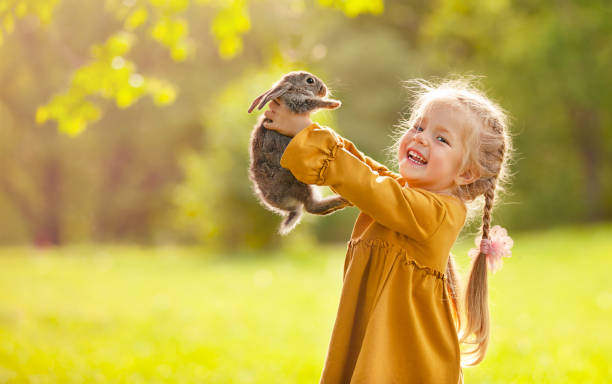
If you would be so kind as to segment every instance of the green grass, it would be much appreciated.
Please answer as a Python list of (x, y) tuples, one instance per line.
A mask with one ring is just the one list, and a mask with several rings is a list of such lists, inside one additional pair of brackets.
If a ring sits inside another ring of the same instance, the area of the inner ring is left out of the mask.
[[(318, 383), (340, 292), (344, 251), (343, 247), (297, 250), (271, 255), (235, 256), (231, 259), (183, 248), (91, 247), (39, 251), (26, 248), (0, 248), (0, 383), (140, 383)], [(612, 287), (608, 273), (612, 268), (612, 225), (515, 235), (514, 257), (505, 260), (504, 268), (490, 278), (492, 340), (487, 357), (481, 365), (465, 370), (466, 383), (604, 383), (612, 377)], [(456, 248), (457, 259), (466, 271), (468, 241)]]

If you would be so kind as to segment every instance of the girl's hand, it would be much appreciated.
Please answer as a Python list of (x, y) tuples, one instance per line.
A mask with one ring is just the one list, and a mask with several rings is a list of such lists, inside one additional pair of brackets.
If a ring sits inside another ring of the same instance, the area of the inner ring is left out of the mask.
[(290, 111), (286, 105), (279, 99), (275, 99), (269, 103), (269, 110), (265, 111), (264, 116), (272, 121), (266, 120), (263, 124), (265, 128), (273, 130), (283, 135), (292, 137), (298, 134), (303, 129), (312, 124), (310, 117), (310, 112), (306, 112), (301, 114), (297, 114)]

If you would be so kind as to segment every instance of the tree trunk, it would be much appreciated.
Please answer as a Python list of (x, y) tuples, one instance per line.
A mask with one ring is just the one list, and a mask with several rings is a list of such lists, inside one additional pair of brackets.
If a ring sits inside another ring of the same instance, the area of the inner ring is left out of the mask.
[(51, 154), (44, 166), (44, 172), (41, 179), (43, 206), (43, 211), (40, 223), (36, 229), (34, 235), (34, 244), (38, 246), (51, 246), (60, 245), (62, 241), (60, 228), (61, 224), (61, 209), (62, 209), (60, 188), (61, 182), (61, 165), (59, 160), (56, 155)]
[(604, 217), (603, 206), (603, 187), (601, 177), (602, 162), (604, 150), (602, 144), (603, 134), (598, 112), (589, 108), (572, 103), (569, 103), (568, 110), (572, 121), (574, 142), (581, 159), (585, 178), (584, 189), (587, 211), (587, 220), (592, 221), (600, 220)]

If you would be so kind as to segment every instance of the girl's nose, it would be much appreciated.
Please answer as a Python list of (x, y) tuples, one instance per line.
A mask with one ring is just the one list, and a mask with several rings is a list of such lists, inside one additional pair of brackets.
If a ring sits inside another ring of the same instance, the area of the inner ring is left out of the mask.
[(423, 134), (420, 132), (416, 134), (415, 134), (414, 138), (416, 142), (421, 143), (419, 144), (427, 145), (426, 139), (425, 139)]

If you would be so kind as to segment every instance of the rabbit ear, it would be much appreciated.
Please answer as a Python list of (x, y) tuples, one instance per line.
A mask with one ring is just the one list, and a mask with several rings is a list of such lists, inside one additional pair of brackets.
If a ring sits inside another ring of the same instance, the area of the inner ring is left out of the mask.
[(270, 90), (257, 97), (253, 102), (248, 110), (248, 113), (252, 113), (251, 112), (264, 96), (265, 96), (270, 92), (273, 90)]
[(271, 100), (273, 100), (285, 93), (292, 86), (289, 84), (282, 84), (271, 90), (265, 94), (265, 96), (259, 105), (258, 108), (260, 110)]

